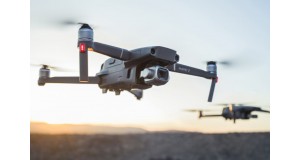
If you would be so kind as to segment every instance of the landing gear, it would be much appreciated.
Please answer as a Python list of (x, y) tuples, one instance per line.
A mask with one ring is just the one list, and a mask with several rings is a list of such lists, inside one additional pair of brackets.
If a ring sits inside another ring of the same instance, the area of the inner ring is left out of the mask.
[(115, 95), (120, 95), (121, 90), (115, 90)]

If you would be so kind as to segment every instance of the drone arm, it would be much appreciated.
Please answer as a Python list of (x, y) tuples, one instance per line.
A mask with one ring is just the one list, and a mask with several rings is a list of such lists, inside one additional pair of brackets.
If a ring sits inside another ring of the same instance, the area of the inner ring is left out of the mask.
[(176, 63), (167, 67), (169, 71), (185, 74), (192, 75), (205, 78), (209, 79), (214, 78), (216, 78), (216, 74), (212, 74), (212, 73), (199, 69), (184, 65), (182, 64)]
[(170, 71), (185, 74), (192, 75), (200, 77), (203, 77), (208, 79), (212, 79), (212, 81), (208, 98), (208, 102), (212, 102), (213, 95), (214, 93), (215, 85), (217, 82), (218, 78), (216, 74), (214, 73), (213, 73), (199, 69), (184, 65), (176, 63), (172, 65), (167, 67), (169, 70)]
[(217, 82), (217, 78), (212, 78), (212, 80), (209, 94), (208, 98), (208, 102), (212, 102), (214, 92), (215, 86), (215, 85)]
[(108, 56), (114, 58), (122, 60), (129, 60), (132, 53), (129, 51), (125, 49), (112, 46), (96, 42), (93, 42), (92, 48), (94, 52), (100, 53)]
[(89, 77), (89, 81), (87, 82), (80, 82), (79, 77), (48, 77), (50, 78), (44, 77), (40, 77), (38, 81), (38, 84), (41, 86), (45, 85), (47, 83), (61, 83), (78, 84), (99, 84), (100, 80), (99, 77)]
[(221, 115), (203, 115), (200, 117), (219, 117), (223, 115)]
[(270, 111), (261, 109), (262, 110), (258, 110), (261, 112), (270, 113)]

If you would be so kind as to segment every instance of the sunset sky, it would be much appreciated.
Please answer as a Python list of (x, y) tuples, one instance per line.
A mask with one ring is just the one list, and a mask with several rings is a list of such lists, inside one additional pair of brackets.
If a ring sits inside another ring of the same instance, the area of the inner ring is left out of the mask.
[[(31, 63), (40, 64), (44, 63), (78, 70), (79, 64), (78, 60), (77, 37), (78, 26), (61, 27), (54, 22), (71, 18), (80, 22), (87, 22), (96, 26), (94, 33), (94, 41), (129, 49), (158, 45), (167, 47), (176, 50), (180, 57), (180, 63), (203, 69), (207, 66), (202, 61), (211, 60), (230, 60), (237, 61), (233, 68), (218, 66), (219, 83), (217, 83), (213, 103), (208, 103), (207, 100), (210, 84), (209, 80), (197, 77), (171, 73), (169, 82), (163, 86), (156, 86), (144, 91), (144, 97), (139, 101), (132, 95), (123, 91), (120, 96), (115, 96), (113, 92), (103, 94), (97, 85), (46, 84), (43, 88), (37, 85), (38, 73), (38, 68), (31, 67), (31, 121), (35, 121), (59, 124), (67, 123), (74, 124), (102, 124), (116, 126), (134, 126), (153, 131), (158, 130), (179, 130), (209, 132), (264, 131), (270, 131), (270, 118), (268, 114), (258, 113), (258, 118), (246, 121), (238, 120), (236, 124), (223, 118), (198, 119), (198, 113), (183, 112), (183, 109), (212, 108), (221, 113), (222, 107), (212, 107), (217, 103), (248, 103), (268, 109), (270, 102), (270, 73), (269, 50), (270, 43), (269, 0), (231, 0), (223, 1), (219, 0), (185, 1), (115, 1), (88, 0), (84, 1), (74, 0), (53, 1), (47, 0), (42, 1), (31, 0), (31, 28), (30, 32), (31, 44), (31, 52), (30, 57)], [(89, 52), (89, 73), (91, 77), (99, 71), (101, 64), (109, 57), (96, 53)], [(52, 71), (50, 76), (79, 76), (78, 72), (65, 73)]]

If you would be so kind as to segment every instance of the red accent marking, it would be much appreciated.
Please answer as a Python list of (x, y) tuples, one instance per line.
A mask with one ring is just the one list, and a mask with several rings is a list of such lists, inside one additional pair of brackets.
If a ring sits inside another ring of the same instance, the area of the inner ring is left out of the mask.
[(85, 53), (86, 51), (86, 44), (84, 43), (80, 43), (79, 45), (80, 53)]
[(216, 84), (218, 81), (218, 77), (216, 77)]

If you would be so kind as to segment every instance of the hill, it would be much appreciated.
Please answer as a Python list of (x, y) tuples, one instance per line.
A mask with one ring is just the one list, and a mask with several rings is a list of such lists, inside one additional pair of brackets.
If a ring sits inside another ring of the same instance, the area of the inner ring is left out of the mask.
[(145, 130), (140, 128), (128, 127), (113, 127), (109, 126), (93, 125), (88, 125), (84, 124), (80, 125), (76, 124), (77, 125), (67, 124), (49, 124), (45, 123), (31, 122), (30, 127), (30, 131), (31, 133), (48, 134), (124, 134), (139, 133), (143, 133), (148, 132)]
[(40, 159), (47, 160), (58, 160), (62, 159), (67, 160), (96, 160), (100, 159), (107, 160), (242, 160), (265, 160), (270, 159), (270, 133), (241, 133), (219, 134), (205, 134), (189, 132), (149, 132), (142, 134), (114, 135), (103, 135), (99, 134), (91, 135), (57, 135), (35, 134), (31, 134), (30, 143), (30, 152), (32, 160), (36, 160)]

